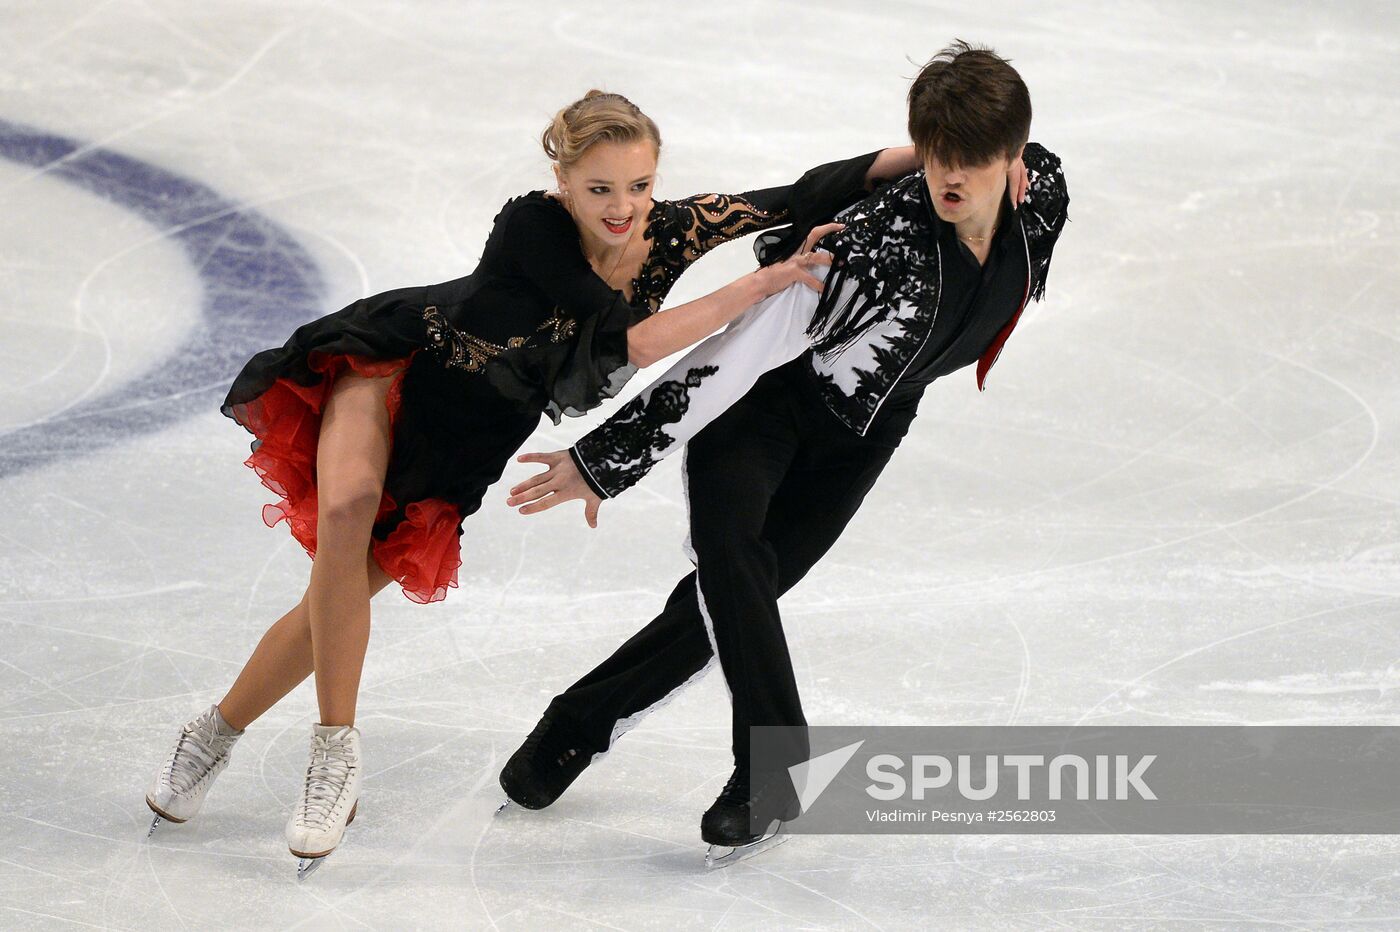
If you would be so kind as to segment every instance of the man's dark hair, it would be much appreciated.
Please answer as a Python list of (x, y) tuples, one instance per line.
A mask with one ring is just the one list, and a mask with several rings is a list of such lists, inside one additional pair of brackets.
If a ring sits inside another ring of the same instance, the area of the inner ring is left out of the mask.
[(984, 165), (996, 159), (1012, 157), (1028, 139), (1032, 113), (1029, 91), (1015, 68), (988, 47), (974, 47), (960, 39), (929, 60), (912, 83), (908, 95), (910, 136), (921, 160), (933, 155), (940, 163), (953, 168)]

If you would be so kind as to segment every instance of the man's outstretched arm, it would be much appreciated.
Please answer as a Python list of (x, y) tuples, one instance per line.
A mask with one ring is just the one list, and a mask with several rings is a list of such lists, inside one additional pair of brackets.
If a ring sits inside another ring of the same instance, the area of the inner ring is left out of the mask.
[(804, 285), (794, 285), (747, 310), (725, 330), (702, 342), (643, 391), (568, 450), (520, 455), (518, 461), (544, 463), (549, 469), (512, 488), (507, 504), (520, 507), (521, 514), (534, 514), (575, 498), (585, 500), (585, 519), (595, 528), (598, 505), (635, 484), (666, 456), (675, 451), (746, 394), (760, 376), (805, 352), (812, 345), (806, 332), (818, 294)]
[[(613, 497), (636, 483), (664, 457), (677, 449), (747, 393), (760, 376), (811, 348), (807, 331), (819, 293), (804, 285), (794, 285), (747, 310), (724, 330), (699, 344), (663, 375), (567, 451), (522, 454), (517, 461), (543, 463), (549, 468), (512, 488), (506, 504), (520, 507), (521, 514), (534, 514), (575, 498), (585, 500), (585, 519), (596, 528), (597, 508), (603, 499)], [(807, 244), (812, 245), (834, 226), (815, 229)]]

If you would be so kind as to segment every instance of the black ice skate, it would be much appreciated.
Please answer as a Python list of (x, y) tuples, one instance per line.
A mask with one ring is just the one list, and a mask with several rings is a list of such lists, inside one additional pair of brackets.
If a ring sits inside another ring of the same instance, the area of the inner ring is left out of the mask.
[(591, 762), (594, 752), (582, 747), (570, 735), (566, 726), (558, 721), (547, 711), (519, 749), (509, 759), (500, 774), (498, 782), (509, 798), (496, 811), (502, 811), (512, 802), (527, 809), (536, 810), (545, 808), (557, 800)]
[(711, 869), (724, 867), (782, 844), (790, 836), (783, 830), (784, 824), (798, 817), (800, 806), (790, 782), (785, 779), (770, 780), (755, 795), (751, 794), (750, 775), (747, 766), (737, 766), (716, 801), (704, 814), (701, 825), (702, 839), (710, 845), (705, 858), (706, 867)]

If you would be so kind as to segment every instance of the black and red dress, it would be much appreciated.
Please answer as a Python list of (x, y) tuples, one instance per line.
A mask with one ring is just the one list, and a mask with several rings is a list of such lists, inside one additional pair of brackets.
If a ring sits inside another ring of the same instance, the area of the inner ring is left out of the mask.
[(478, 509), (486, 491), (547, 412), (557, 425), (564, 414), (579, 416), (618, 392), (636, 368), (628, 362), (626, 330), (656, 311), (683, 270), (723, 241), (789, 222), (788, 242), (798, 243), (809, 229), (865, 195), (865, 176), (878, 152), (812, 169), (793, 185), (729, 195), (707, 194), (652, 204), (645, 236), (652, 241), (629, 300), (596, 275), (583, 254), (577, 227), (562, 204), (538, 190), (511, 200), (499, 212), (475, 272), (441, 284), (396, 289), (368, 297), (298, 328), (285, 346), (255, 354), (235, 379), (221, 410), (255, 435), (248, 464), (281, 500), (262, 511), (269, 527), (285, 519), (294, 538), (313, 556), (316, 548), (317, 505), (315, 468), (321, 414), (336, 377), (343, 372), (395, 377), (387, 398), (392, 430), (392, 448), (371, 546), (378, 564), (416, 602), (440, 601), (457, 582), (463, 519)]

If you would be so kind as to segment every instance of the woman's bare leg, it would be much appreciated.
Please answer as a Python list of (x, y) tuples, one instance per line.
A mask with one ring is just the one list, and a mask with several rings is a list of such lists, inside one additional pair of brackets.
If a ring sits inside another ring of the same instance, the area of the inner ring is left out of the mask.
[[(267, 630), (226, 695), (218, 704), (221, 715), (230, 726), (239, 730), (244, 729), (313, 673), (314, 665), (309, 613), (305, 596), (300, 602)], [(370, 555), (367, 566), (371, 594), (376, 594), (392, 581)]]
[(370, 631), (370, 588), (365, 556), (370, 547), (372, 526), (380, 503), (391, 447), (390, 417), (385, 402), (393, 377), (370, 378), (344, 373), (337, 378), (323, 413), (317, 451), (316, 482), (318, 501), (317, 547), (305, 601), (309, 616), (318, 705), (321, 725), (354, 725), (359, 682)]

